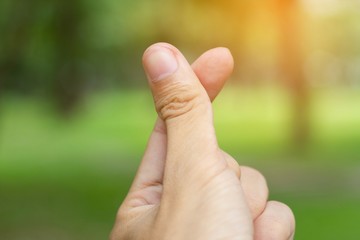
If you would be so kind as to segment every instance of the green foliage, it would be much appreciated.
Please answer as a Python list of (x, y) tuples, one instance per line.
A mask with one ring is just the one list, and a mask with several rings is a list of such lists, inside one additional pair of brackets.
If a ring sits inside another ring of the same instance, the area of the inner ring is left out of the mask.
[[(140, 160), (156, 116), (154, 112), (150, 95), (143, 90), (128, 90), (146, 84), (141, 66), (141, 56), (146, 47), (156, 41), (168, 41), (178, 46), (191, 61), (208, 48), (222, 46), (230, 47), (236, 61), (235, 80), (245, 85), (256, 86), (272, 85), (280, 80), (277, 74), (279, 48), (275, 9), (271, 7), (271, 0), (265, 3), (247, 0), (222, 2), (217, 1), (77, 0), (72, 1), (52, 0), (1, 0), (0, 5), (0, 88), (1, 92), (0, 147), (0, 238), (9, 240), (22, 239), (105, 239), (110, 231), (116, 210), (127, 191)], [(220, 146), (238, 159), (240, 163), (257, 167), (268, 176), (273, 198), (285, 201), (293, 208), (297, 217), (299, 239), (356, 239), (360, 234), (356, 226), (359, 210), (358, 174), (360, 154), (359, 72), (359, 16), (354, 3), (338, 3), (339, 7), (316, 14), (309, 10), (304, 16), (304, 67), (309, 86), (314, 87), (310, 95), (310, 140), (306, 149), (294, 149), (291, 138), (293, 127), (291, 93), (281, 88), (238, 88), (233, 86), (214, 103), (216, 128)], [(74, 115), (65, 121), (54, 108), (54, 104), (65, 116)], [(34, 97), (23, 97), (24, 92)]]
[[(9, 240), (26, 239), (106, 239), (115, 219), (115, 214), (131, 183), (156, 117), (149, 92), (139, 91), (106, 92), (93, 95), (85, 105), (71, 121), (62, 121), (44, 100), (5, 96), (3, 103), (0, 144), (0, 213), (0, 238)], [(358, 175), (360, 152), (358, 147), (360, 136), (358, 125), (360, 116), (357, 110), (360, 100), (358, 92), (336, 90), (336, 99), (333, 91), (313, 92), (313, 105), (312, 123), (319, 130), (314, 132), (308, 152), (301, 154), (291, 151), (288, 143), (289, 107), (286, 100), (288, 96), (285, 91), (271, 88), (251, 89), (230, 87), (214, 103), (216, 128), (220, 146), (237, 158), (240, 164), (249, 165), (260, 169), (268, 179), (271, 192), (270, 198), (285, 202), (293, 208), (297, 219), (297, 239), (351, 239), (359, 237), (359, 230), (356, 226), (360, 210), (359, 206)]]

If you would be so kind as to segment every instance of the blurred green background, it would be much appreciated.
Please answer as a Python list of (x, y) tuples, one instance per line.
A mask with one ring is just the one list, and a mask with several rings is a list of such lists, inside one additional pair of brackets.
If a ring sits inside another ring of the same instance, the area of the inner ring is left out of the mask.
[(220, 46), (228, 47), (234, 55), (236, 70), (222, 93), (214, 103), (216, 128), (220, 146), (236, 158), (240, 164), (255, 167), (265, 174), (271, 191), (270, 198), (285, 202), (293, 209), (297, 222), (296, 239), (358, 239), (360, 212), (360, 1), (320, 0), (270, 0), (262, 1), (240, 0), (213, 1), (195, 0), (105, 0), (101, 1), (89, 0), (31, 0), (1, 0), (0, 8), (0, 239), (9, 240), (78, 239), (107, 239), (117, 210), (128, 190), (144, 150), (156, 116), (141, 65), (141, 56), (146, 47), (155, 42), (164, 41), (174, 44), (192, 61), (209, 48)]

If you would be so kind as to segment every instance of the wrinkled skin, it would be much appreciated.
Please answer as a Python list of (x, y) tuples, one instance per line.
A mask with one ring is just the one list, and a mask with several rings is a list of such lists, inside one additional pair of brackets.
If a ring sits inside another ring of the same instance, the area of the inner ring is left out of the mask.
[(218, 146), (214, 128), (211, 103), (220, 91), (233, 70), (233, 58), (226, 48), (216, 48), (208, 51), (201, 56), (190, 66), (182, 54), (174, 47), (165, 43), (151, 45), (144, 53), (143, 62), (145, 70), (154, 99), (155, 107), (158, 113), (158, 118), (137, 174), (130, 190), (119, 210), (110, 240), (136, 240), (141, 239), (160, 240), (164, 239), (183, 240), (213, 239), (250, 240), (283, 240), (294, 239), (295, 220), (290, 208), (280, 202), (268, 201), (268, 190), (265, 178), (257, 171), (248, 167), (240, 166), (232, 157), (221, 150)]

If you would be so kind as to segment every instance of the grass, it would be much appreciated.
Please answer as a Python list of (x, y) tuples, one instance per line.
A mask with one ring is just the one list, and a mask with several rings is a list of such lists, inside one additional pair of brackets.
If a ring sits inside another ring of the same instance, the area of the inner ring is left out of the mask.
[[(7, 96), (3, 98), (0, 122), (0, 239), (12, 240), (51, 239), (106, 239), (112, 226), (116, 211), (127, 191), (142, 155), (155, 118), (151, 97), (146, 90), (101, 93), (91, 96), (73, 119), (65, 121), (51, 111), (49, 106), (42, 99)], [(360, 103), (359, 91), (342, 89), (318, 91), (312, 94), (311, 115), (312, 136), (308, 149), (302, 154), (292, 152), (291, 143), (291, 113), (290, 96), (281, 90), (272, 88), (248, 89), (228, 88), (214, 104), (216, 128), (220, 146), (237, 158), (240, 163), (253, 166), (261, 170), (267, 178), (272, 192), (271, 199), (278, 199), (292, 206), (297, 218), (297, 239), (357, 239), (360, 233), (357, 223), (360, 218), (360, 193), (358, 189), (360, 166), (360, 112), (358, 107)]]

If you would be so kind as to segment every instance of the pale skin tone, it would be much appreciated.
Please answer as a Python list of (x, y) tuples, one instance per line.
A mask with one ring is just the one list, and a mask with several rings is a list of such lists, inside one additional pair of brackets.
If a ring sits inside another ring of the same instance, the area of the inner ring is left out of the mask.
[(159, 115), (139, 169), (127, 196), (119, 209), (110, 240), (136, 240), (140, 239), (159, 240), (165, 239), (184, 240), (211, 240), (215, 239), (244, 240), (284, 240), (293, 239), (295, 227), (294, 217), (289, 207), (282, 203), (268, 200), (268, 190), (265, 178), (257, 171), (249, 167), (241, 166), (229, 155), (219, 148), (214, 129), (211, 101), (217, 96), (233, 69), (233, 58), (226, 48), (216, 48), (208, 51), (202, 55), (190, 66), (178, 49), (166, 43), (159, 43), (153, 45), (146, 50), (143, 57), (144, 68), (153, 94), (156, 109)]

